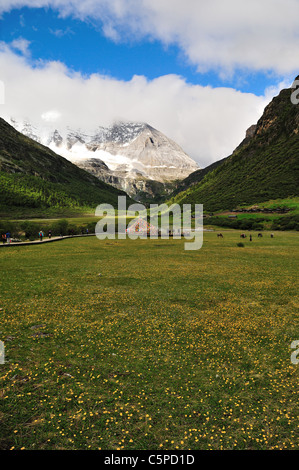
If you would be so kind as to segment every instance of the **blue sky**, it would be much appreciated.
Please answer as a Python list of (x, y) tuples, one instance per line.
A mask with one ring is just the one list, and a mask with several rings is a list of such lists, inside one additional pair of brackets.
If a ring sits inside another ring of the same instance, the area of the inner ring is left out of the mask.
[(186, 75), (191, 82), (197, 80), (197, 75), (195, 67), (189, 67), (176, 46), (166, 48), (162, 46), (160, 42), (142, 40), (137, 42), (128, 40), (117, 44), (103, 35), (100, 24), (96, 25), (89, 21), (85, 22), (70, 18), (59, 18), (57, 12), (47, 9), (34, 9), (22, 8), (3, 15), (1, 31), (1, 39), (8, 43), (21, 37), (25, 38), (31, 42), (30, 48), (32, 55), (32, 59), (58, 60), (64, 63), (70, 68), (85, 74), (97, 73), (114, 77), (123, 80), (130, 80), (133, 75), (144, 75), (150, 79), (166, 74), (173, 73)]
[(198, 72), (196, 65), (191, 63), (176, 44), (164, 45), (161, 41), (147, 38), (133, 39), (126, 37), (122, 38), (116, 42), (103, 34), (101, 21), (88, 20), (84, 21), (71, 17), (62, 18), (57, 11), (49, 8), (31, 8), (25, 7), (3, 14), (0, 24), (0, 39), (8, 44), (22, 37), (30, 42), (30, 50), (32, 62), (40, 60), (51, 61), (61, 61), (71, 69), (89, 75), (95, 73), (106, 75), (125, 81), (129, 80), (135, 75), (143, 75), (151, 80), (162, 75), (175, 74), (184, 77), (188, 83), (194, 84), (209, 85), (213, 87), (224, 86), (230, 86), (242, 91), (262, 95), (267, 87), (277, 83), (281, 80), (281, 76), (270, 71), (266, 72), (247, 70), (236, 70), (234, 76), (222, 78), (213, 71), (202, 73)]
[(248, 127), (257, 121), (266, 105), (282, 88), (289, 87), (298, 73), (299, 30), (298, 26), (299, 0), (275, 0), (275, 9), (271, 0), (159, 0), (60, 0), (0, 0), (0, 88), (5, 90), (5, 103), (0, 104), (0, 115), (5, 118), (27, 119), (39, 125), (79, 128), (91, 130), (100, 125), (108, 125), (117, 119), (148, 122), (177, 142), (201, 167), (228, 155), (242, 140)]

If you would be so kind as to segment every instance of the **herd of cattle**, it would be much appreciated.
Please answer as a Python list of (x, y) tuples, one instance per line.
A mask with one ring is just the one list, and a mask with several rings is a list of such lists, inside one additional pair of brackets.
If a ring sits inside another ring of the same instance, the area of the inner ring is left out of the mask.
[[(240, 238), (245, 238), (248, 236), (244, 233), (243, 232), (240, 236)], [(217, 236), (219, 238), (223, 238), (223, 234), (222, 233), (218, 233)], [(263, 237), (263, 234), (259, 232), (258, 235), (258, 237)], [(272, 232), (270, 236), (271, 236), (272, 239), (274, 236), (274, 235)], [(250, 239), (252, 239), (252, 235), (250, 233)]]

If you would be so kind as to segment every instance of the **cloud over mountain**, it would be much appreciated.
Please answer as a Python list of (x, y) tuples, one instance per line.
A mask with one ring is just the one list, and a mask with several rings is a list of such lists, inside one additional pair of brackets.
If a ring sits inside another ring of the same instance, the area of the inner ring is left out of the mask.
[(135, 76), (128, 82), (97, 74), (86, 76), (68, 69), (62, 62), (42, 62), (32, 63), (30, 58), (16, 54), (8, 44), (0, 44), (0, 60), (1, 80), (5, 86), (5, 103), (0, 109), (1, 116), (8, 119), (12, 117), (18, 120), (27, 119), (34, 123), (57, 123), (57, 127), (81, 128), (85, 130), (93, 129), (98, 125), (105, 126), (117, 121), (130, 121), (147, 122), (177, 142), (202, 167), (230, 153), (244, 136), (247, 128), (259, 118), (269, 98), (241, 92), (230, 88), (214, 88), (206, 86), (188, 84), (182, 77), (175, 75), (162, 76), (150, 81), (142, 76)]

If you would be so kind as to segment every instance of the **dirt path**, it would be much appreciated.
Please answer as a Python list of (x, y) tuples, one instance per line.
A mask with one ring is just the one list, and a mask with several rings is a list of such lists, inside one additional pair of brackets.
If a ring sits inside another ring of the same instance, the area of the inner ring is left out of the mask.
[(66, 239), (78, 237), (82, 237), (95, 236), (95, 234), (85, 234), (83, 235), (73, 235), (63, 236), (48, 238), (43, 239), (42, 241), (38, 240), (21, 242), (15, 242), (0, 244), (0, 248), (3, 247), (23, 246), (30, 245), (40, 245), (45, 243), (49, 243), (59, 241)]

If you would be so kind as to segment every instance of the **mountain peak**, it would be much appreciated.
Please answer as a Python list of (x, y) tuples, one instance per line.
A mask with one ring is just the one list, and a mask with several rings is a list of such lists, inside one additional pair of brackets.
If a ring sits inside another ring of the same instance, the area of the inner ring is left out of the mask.
[[(92, 132), (88, 133), (81, 129), (62, 129), (55, 127), (32, 126), (29, 122), (21, 123), (11, 120), (13, 126), (24, 134), (43, 144), (87, 171), (98, 176), (103, 181), (107, 181), (113, 184), (117, 182), (117, 186), (128, 191), (128, 187), (132, 188), (131, 196), (135, 196), (136, 186), (136, 180), (159, 182), (163, 184), (183, 179), (198, 168), (197, 163), (183, 151), (181, 147), (162, 133), (147, 123), (143, 122), (122, 121), (113, 123), (110, 127), (99, 126)], [(97, 159), (97, 165), (93, 165), (90, 159)], [(132, 184), (128, 186), (128, 180), (131, 180)]]
[(137, 137), (143, 132), (147, 129), (154, 129), (146, 123), (138, 122), (126, 122), (120, 121), (115, 123), (108, 127), (98, 127), (94, 135), (93, 139), (91, 143), (99, 142), (102, 143), (112, 142), (122, 144), (126, 144), (133, 140)]

